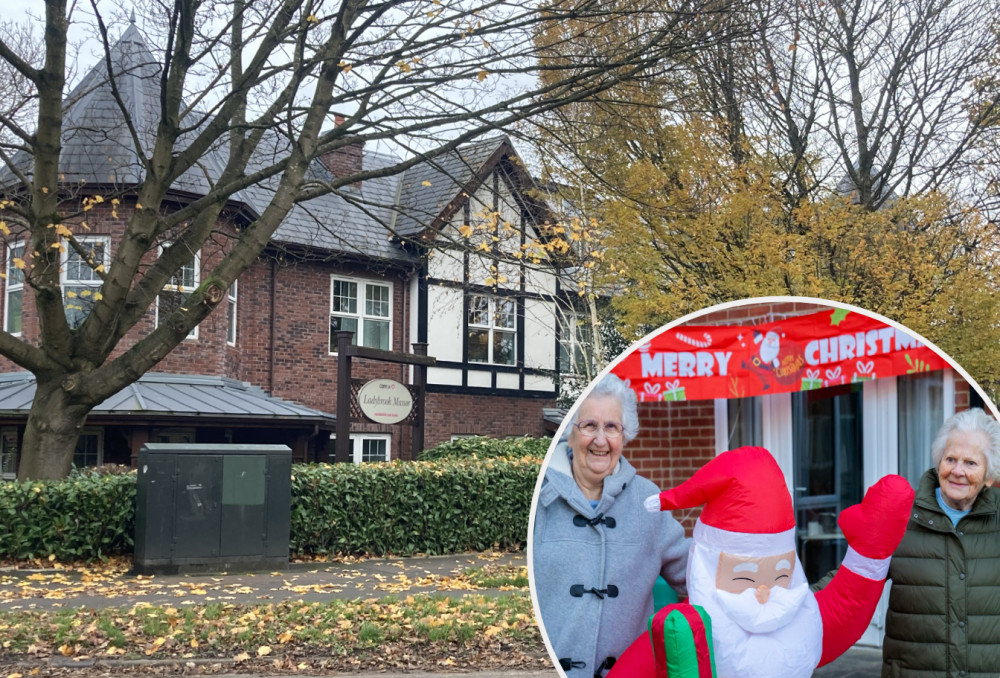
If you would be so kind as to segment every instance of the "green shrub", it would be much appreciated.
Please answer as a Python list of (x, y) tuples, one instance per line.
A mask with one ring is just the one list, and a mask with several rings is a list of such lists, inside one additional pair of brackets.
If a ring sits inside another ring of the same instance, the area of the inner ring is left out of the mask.
[(420, 461), (431, 461), (444, 459), (489, 458), (501, 458), (514, 459), (528, 457), (542, 459), (551, 443), (551, 438), (526, 437), (499, 439), (480, 436), (461, 438), (448, 442), (442, 443), (435, 447), (424, 451), (420, 455)]
[[(494, 546), (505, 549), (520, 548), (525, 542), (532, 494), (539, 470), (540, 460), (524, 454), (517, 458), (495, 458), (408, 462), (398, 461), (387, 464), (297, 464), (293, 466), (290, 545), (292, 554), (436, 554), (486, 550)], [(0, 559), (19, 560), (54, 557), (61, 561), (90, 561), (133, 551), (136, 473), (114, 474), (79, 471), (62, 481), (0, 483)], [(508, 449), (522, 449), (535, 443), (514, 440)]]
[(93, 560), (131, 551), (134, 542), (135, 473), (118, 475), (77, 473), (65, 480), (21, 483), (0, 483), (0, 558), (21, 560), (53, 556), (60, 561)]
[(454, 460), (412, 462), (398, 461), (387, 464), (351, 465), (305, 465), (295, 467), (293, 474), (291, 547), (293, 552), (324, 554), (436, 554), (486, 550), (495, 545), (502, 549), (520, 548), (526, 541), (530, 504), (539, 469), (539, 461), (523, 457), (519, 459)]

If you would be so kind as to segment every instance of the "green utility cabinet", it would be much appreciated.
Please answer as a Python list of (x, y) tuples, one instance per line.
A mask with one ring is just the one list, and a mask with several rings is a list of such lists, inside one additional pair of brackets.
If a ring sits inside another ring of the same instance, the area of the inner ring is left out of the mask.
[(163, 574), (231, 570), (268, 570), (286, 567), (289, 558), (291, 450), (285, 445), (248, 445), (148, 443), (141, 448), (138, 459), (134, 564), (133, 571), (138, 574)]

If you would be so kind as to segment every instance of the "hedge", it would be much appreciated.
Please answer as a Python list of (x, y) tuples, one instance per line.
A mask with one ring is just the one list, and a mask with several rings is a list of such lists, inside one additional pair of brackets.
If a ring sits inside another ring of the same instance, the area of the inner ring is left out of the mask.
[(291, 549), (296, 553), (387, 554), (407, 555), (419, 552), (433, 554), (483, 550), (495, 546), (502, 549), (519, 548), (525, 543), (532, 494), (539, 470), (539, 460), (526, 458), (423, 462), (396, 461), (389, 464), (299, 466), (293, 473)]
[[(541, 461), (535, 457), (476, 459), (410, 462), (398, 461), (386, 464), (293, 464), (290, 545), (292, 555), (335, 554), (407, 555), (418, 553), (436, 554), (484, 550), (489, 548), (514, 549), (524, 547), (531, 499)], [(61, 561), (91, 561), (117, 554), (131, 554), (134, 541), (135, 472), (124, 475), (78, 475), (63, 481), (0, 483), (0, 557), (3, 561), (53, 557)]]
[(531, 457), (542, 460), (551, 442), (550, 438), (524, 437), (500, 439), (478, 436), (465, 438), (459, 438), (449, 442), (442, 443), (433, 448), (423, 451), (420, 456), (421, 461), (447, 459), (484, 458), (516, 458)]
[(124, 475), (75, 475), (62, 481), (0, 483), (0, 559), (19, 560), (53, 556), (60, 561), (90, 561), (121, 553), (130, 553), (134, 543), (135, 473)]

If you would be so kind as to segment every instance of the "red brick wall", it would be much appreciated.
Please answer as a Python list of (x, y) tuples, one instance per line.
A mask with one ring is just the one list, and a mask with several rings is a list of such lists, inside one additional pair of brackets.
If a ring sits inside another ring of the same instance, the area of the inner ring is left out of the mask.
[[(194, 374), (222, 375), (226, 373), (227, 306), (224, 300), (199, 326), (197, 339), (187, 339), (155, 367), (155, 371)], [(113, 252), (131, 215), (132, 208), (126, 201), (114, 210), (108, 202), (101, 203), (86, 213), (86, 229), (67, 221), (74, 233), (90, 236), (109, 236)], [(217, 264), (232, 239), (233, 225), (222, 219), (217, 226), (220, 237), (210, 237), (201, 251), (200, 268), (202, 279), (205, 273)], [(128, 348), (154, 330), (156, 326), (156, 302), (154, 301), (142, 319), (128, 333), (117, 349), (111, 353), (111, 358), (119, 356)], [(26, 289), (23, 299), (22, 322), (22, 338), (36, 345), (39, 341), (37, 315), (33, 296)], [(18, 371), (22, 369), (0, 356), (0, 372)], [(159, 254), (154, 247), (140, 265), (148, 268)], [(0, 307), (6, 303), (5, 280), (0, 293)], [(7, 253), (5, 248), (2, 255), (5, 266)]]
[[(374, 273), (362, 266), (342, 264), (335, 267), (328, 263), (314, 262), (261, 260), (240, 278), (240, 306), (237, 347), (229, 361), (236, 368), (235, 377), (259, 385), (278, 397), (286, 398), (329, 413), (336, 413), (337, 356), (329, 354), (329, 335), (331, 275), (388, 282), (392, 283), (393, 351), (409, 351), (405, 299), (406, 279), (385, 273)], [(380, 377), (409, 382), (409, 366), (356, 359), (352, 363), (352, 378), (365, 380)], [(274, 309), (271, 294), (272, 278), (274, 289)]]
[(543, 427), (542, 408), (555, 406), (552, 400), (529, 398), (515, 398), (483, 395), (428, 393), (425, 425), (425, 448), (450, 440), (452, 435), (483, 435), (501, 437), (529, 435), (542, 436), (547, 435)]

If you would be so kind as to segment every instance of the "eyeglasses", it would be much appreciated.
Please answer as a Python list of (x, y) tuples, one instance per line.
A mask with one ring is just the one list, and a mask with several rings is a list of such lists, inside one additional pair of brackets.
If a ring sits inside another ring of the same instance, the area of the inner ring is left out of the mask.
[(593, 419), (574, 423), (582, 435), (590, 437), (594, 437), (602, 430), (606, 439), (610, 439), (617, 438), (623, 435), (623, 428), (622, 424), (615, 422), (605, 422), (603, 425)]

